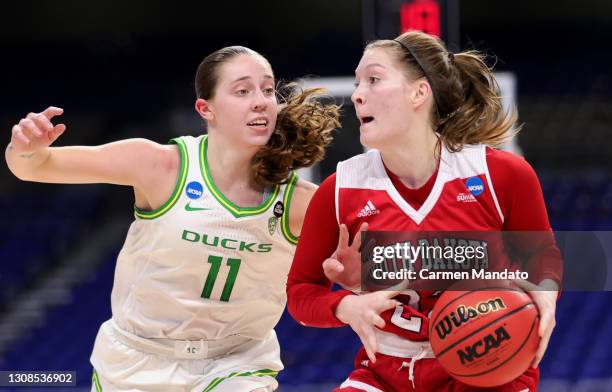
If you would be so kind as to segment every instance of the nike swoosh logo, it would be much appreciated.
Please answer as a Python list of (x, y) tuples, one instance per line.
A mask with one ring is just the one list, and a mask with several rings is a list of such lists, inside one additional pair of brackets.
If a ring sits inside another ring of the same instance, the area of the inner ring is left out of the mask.
[(185, 210), (188, 211), (197, 211), (206, 210), (210, 210), (210, 208), (209, 208), (191, 207), (189, 203), (188, 202), (185, 206)]

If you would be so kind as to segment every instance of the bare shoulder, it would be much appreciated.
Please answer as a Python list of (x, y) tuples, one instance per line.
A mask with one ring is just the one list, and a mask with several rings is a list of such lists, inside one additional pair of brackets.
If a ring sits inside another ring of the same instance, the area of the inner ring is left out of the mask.
[(290, 203), (289, 220), (289, 225), (293, 235), (298, 236), (301, 230), (307, 208), (311, 199), (318, 188), (318, 186), (308, 181), (299, 178), (294, 189)]
[(141, 162), (142, 178), (142, 182), (139, 187), (134, 187), (136, 198), (136, 205), (143, 210), (155, 209), (162, 205), (170, 198), (178, 180), (180, 165), (181, 167), (181, 156), (177, 145), (174, 144), (164, 145), (147, 140), (139, 146), (143, 151), (143, 158)]
[(155, 143), (153, 150), (156, 158), (154, 164), (155, 168), (159, 169), (161, 171), (166, 174), (176, 172), (178, 175), (178, 169), (181, 164), (181, 157), (179, 151), (178, 146), (175, 144), (164, 145)]
[(310, 200), (318, 188), (318, 185), (300, 178), (299, 177), (294, 190), (295, 198), (299, 194), (301, 198), (306, 198)]
[(141, 172), (145, 177), (157, 173), (160, 169), (165, 174), (180, 166), (180, 156), (176, 145), (165, 145), (143, 138), (127, 139), (101, 146), (102, 148), (122, 151), (122, 155), (128, 157), (132, 165), (136, 166), (134, 169)]

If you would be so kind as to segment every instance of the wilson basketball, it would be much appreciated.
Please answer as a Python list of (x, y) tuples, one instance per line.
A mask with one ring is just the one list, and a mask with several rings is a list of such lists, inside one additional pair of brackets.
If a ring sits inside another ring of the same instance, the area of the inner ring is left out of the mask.
[(432, 311), (429, 334), (433, 351), (443, 368), (455, 378), (467, 384), (480, 387), (489, 387), (502, 385), (516, 378), (526, 370), (534, 358), (539, 342), (538, 330), (539, 316), (536, 306), (527, 293), (516, 287), (512, 287), (505, 283), (500, 282), (492, 287), (468, 291), (447, 291), (443, 293)]

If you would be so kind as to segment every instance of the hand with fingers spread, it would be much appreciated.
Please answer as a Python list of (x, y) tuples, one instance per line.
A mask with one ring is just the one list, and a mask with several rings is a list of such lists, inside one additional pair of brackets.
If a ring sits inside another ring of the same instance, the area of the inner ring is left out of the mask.
[(531, 365), (534, 369), (538, 366), (543, 357), (546, 350), (556, 323), (555, 317), (556, 303), (558, 296), (558, 287), (556, 283), (550, 279), (546, 279), (537, 285), (525, 280), (514, 280), (515, 283), (529, 294), (538, 309), (540, 317), (538, 333), (541, 339), (533, 361)]
[(349, 233), (346, 224), (340, 224), (338, 245), (331, 257), (323, 261), (323, 269), (326, 277), (331, 281), (338, 284), (344, 288), (359, 293), (361, 284), (361, 241), (362, 233), (368, 230), (368, 223), (364, 222), (361, 225), (353, 240), (349, 247)]
[(381, 313), (389, 309), (396, 307), (400, 302), (392, 298), (400, 294), (400, 291), (378, 291), (376, 292), (360, 295), (349, 295), (343, 298), (336, 308), (335, 313), (336, 317), (344, 323), (350, 325), (352, 329), (356, 332), (360, 339), (370, 360), (374, 363), (376, 360), (375, 354), (378, 348), (375, 332), (375, 327), (384, 328), (385, 322), (380, 316)]
[(39, 113), (30, 113), (12, 128), (11, 147), (15, 152), (22, 154), (31, 154), (49, 146), (65, 131), (66, 127), (64, 124), (53, 125), (51, 121), (53, 117), (63, 114), (63, 109), (56, 107), (50, 107)]

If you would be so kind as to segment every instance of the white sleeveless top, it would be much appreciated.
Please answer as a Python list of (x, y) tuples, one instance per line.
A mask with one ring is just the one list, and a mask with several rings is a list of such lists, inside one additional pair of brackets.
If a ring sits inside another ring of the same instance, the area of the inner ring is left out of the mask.
[(207, 167), (207, 136), (193, 137), (188, 136), (171, 140), (178, 145), (181, 157), (180, 174), (173, 194), (164, 205), (153, 211), (134, 210), (136, 219), (132, 224), (123, 247), (118, 257), (111, 300), (113, 317), (119, 327), (140, 337), (194, 340), (214, 340), (236, 335), (262, 340), (279, 320), (286, 303), (286, 280), (298, 239), (290, 233), (288, 216), (292, 193), (298, 177), (293, 173), (288, 184), (275, 186), (262, 204), (256, 207), (240, 208), (230, 201), (216, 188)]

